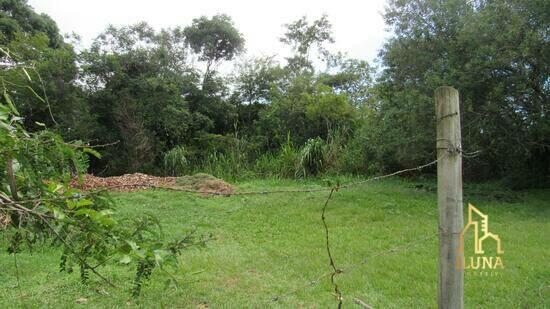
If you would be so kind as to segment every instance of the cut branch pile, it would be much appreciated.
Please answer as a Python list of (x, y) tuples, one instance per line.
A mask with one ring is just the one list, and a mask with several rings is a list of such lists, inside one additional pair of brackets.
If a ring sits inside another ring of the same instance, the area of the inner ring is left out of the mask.
[(209, 175), (205, 177), (201, 174), (181, 177), (184, 181), (178, 181), (178, 177), (160, 177), (140, 173), (126, 174), (121, 176), (99, 177), (89, 174), (84, 175), (80, 178), (72, 179), (71, 186), (86, 191), (101, 189), (106, 189), (112, 191), (128, 192), (153, 188), (163, 188), (175, 190), (180, 189), (184, 191), (195, 191), (206, 194), (230, 194), (234, 191), (234, 187), (230, 184), (222, 180)]

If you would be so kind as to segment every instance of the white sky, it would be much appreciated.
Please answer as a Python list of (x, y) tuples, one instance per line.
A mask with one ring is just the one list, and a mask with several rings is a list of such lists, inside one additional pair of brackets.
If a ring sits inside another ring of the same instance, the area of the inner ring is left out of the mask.
[(284, 31), (283, 24), (293, 21), (304, 15), (311, 20), (319, 18), (323, 13), (327, 14), (333, 26), (334, 37), (336, 42), (330, 50), (346, 52), (350, 57), (367, 60), (372, 63), (388, 34), (381, 15), (384, 9), (386, 0), (284, 0), (276, 1), (254, 0), (209, 0), (179, 1), (159, 0), (153, 1), (133, 0), (29, 0), (28, 2), (38, 13), (46, 13), (56, 21), (62, 33), (78, 33), (82, 38), (83, 46), (87, 47), (96, 36), (105, 29), (108, 24), (120, 26), (145, 21), (157, 29), (166, 27), (185, 26), (190, 24), (192, 19), (204, 15), (210, 16), (220, 13), (225, 13), (232, 17), (236, 26), (245, 37), (247, 56), (261, 56), (284, 55), (288, 53), (278, 39)]

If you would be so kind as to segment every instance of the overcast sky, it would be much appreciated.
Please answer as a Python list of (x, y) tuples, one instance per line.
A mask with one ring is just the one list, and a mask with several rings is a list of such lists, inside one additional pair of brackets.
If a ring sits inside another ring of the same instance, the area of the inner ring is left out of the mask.
[(329, 0), (287, 0), (271, 1), (255, 0), (251, 1), (241, 0), (214, 0), (180, 1), (158, 0), (152, 1), (128, 0), (28, 0), (29, 4), (38, 12), (48, 14), (56, 21), (62, 33), (76, 33), (81, 36), (84, 48), (109, 24), (124, 25), (145, 21), (157, 29), (165, 27), (184, 26), (189, 25), (193, 19), (202, 15), (210, 16), (224, 12), (232, 17), (237, 27), (246, 39), (246, 48), (248, 56), (260, 56), (285, 55), (286, 51), (278, 40), (284, 30), (283, 25), (305, 15), (311, 19), (315, 19), (326, 13), (331, 21), (336, 42), (331, 49), (345, 52), (351, 57), (372, 61), (388, 35), (381, 15), (384, 9), (386, 0)]

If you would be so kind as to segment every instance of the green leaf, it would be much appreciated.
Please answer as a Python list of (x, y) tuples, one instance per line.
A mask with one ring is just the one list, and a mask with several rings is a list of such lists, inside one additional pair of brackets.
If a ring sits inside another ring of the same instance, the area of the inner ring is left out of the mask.
[(54, 217), (60, 220), (62, 220), (66, 218), (65, 213), (64, 213), (60, 210), (57, 208), (53, 208), (53, 211)]
[(48, 191), (54, 193), (55, 193), (64, 187), (60, 184), (53, 182), (49, 182), (48, 187)]
[(164, 257), (167, 253), (166, 251), (162, 250), (154, 250), (153, 252), (156, 264), (159, 265), (161, 264), (163, 260), (163, 255)]
[(109, 209), (103, 209), (105, 210), (101, 210), (100, 213), (103, 216), (109, 216), (114, 214), (115, 212), (113, 210)]
[(90, 154), (99, 159), (101, 158), (101, 154), (95, 150), (90, 148), (86, 148), (88, 147), (84, 148), (83, 147), (83, 152), (86, 153)]
[(29, 81), (33, 81), (32, 80), (26, 69), (23, 67), (22, 68), (22, 69), (26, 76)]
[(131, 261), (132, 260), (130, 256), (129, 255), (125, 255), (118, 261), (122, 264), (129, 264)]
[(20, 115), (12, 101), (9, 95), (5, 90), (3, 94), (8, 105), (13, 113), (18, 116)]
[(99, 223), (105, 226), (112, 226), (116, 224), (118, 222), (113, 219), (109, 217), (101, 217), (96, 221)]
[(75, 216), (86, 216), (94, 220), (97, 218), (97, 213), (95, 210), (87, 208), (83, 208), (83, 209), (78, 210), (75, 212)]
[(126, 242), (132, 249), (132, 250), (136, 251), (139, 250), (139, 246), (133, 241), (126, 240)]
[(94, 204), (93, 201), (92, 201), (88, 199), (80, 199), (76, 204), (76, 208), (84, 207), (85, 206), (89, 206)]

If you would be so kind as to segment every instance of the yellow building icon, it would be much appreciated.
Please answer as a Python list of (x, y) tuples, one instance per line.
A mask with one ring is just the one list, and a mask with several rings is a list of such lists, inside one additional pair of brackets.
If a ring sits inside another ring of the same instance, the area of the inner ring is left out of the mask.
[(496, 243), (497, 253), (502, 254), (505, 252), (502, 250), (500, 237), (496, 234), (489, 232), (488, 219), (488, 215), (484, 214), (471, 204), (468, 204), (468, 221), (461, 234), (460, 235), (460, 239), (458, 251), (462, 253), (464, 252), (464, 236), (471, 227), (474, 232), (474, 250), (475, 254), (484, 254), (483, 245), (485, 240), (489, 239), (493, 239)]

